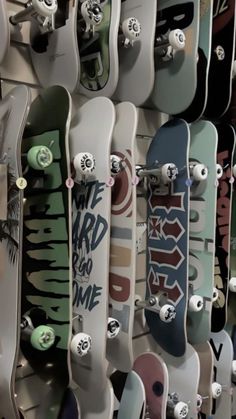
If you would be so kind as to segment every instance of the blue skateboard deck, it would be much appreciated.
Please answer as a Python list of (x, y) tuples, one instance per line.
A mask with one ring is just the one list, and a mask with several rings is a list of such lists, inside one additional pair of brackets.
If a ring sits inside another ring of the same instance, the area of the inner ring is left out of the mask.
[(161, 165), (168, 163), (174, 163), (177, 167), (179, 172), (175, 180), (167, 185), (162, 184), (158, 185), (148, 182), (148, 193), (147, 200), (148, 204), (147, 213), (148, 234), (147, 239), (147, 280), (146, 299), (160, 292), (167, 293), (168, 303), (176, 307), (176, 317), (169, 323), (165, 323), (160, 319), (159, 314), (145, 309), (146, 320), (152, 335), (159, 345), (167, 352), (174, 356), (181, 356), (185, 353), (187, 340), (186, 335), (186, 314), (188, 283), (188, 246), (189, 210), (189, 187), (187, 181), (189, 177), (188, 166), (188, 156), (190, 137), (188, 125), (185, 121), (176, 119), (168, 122), (161, 127), (152, 141), (147, 154), (147, 166), (153, 166), (157, 161)]

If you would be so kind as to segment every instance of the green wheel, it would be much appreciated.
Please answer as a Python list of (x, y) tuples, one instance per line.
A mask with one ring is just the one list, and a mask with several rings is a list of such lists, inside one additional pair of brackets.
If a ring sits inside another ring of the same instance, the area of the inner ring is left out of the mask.
[(29, 166), (36, 170), (41, 170), (45, 169), (51, 165), (53, 161), (53, 155), (51, 151), (48, 147), (44, 146), (32, 146), (34, 147), (30, 148), (27, 154), (27, 159)]
[(47, 350), (54, 344), (55, 340), (55, 334), (54, 329), (50, 327), (45, 325), (41, 325), (34, 329), (31, 335), (31, 336), (30, 340), (33, 347), (41, 351), (45, 351)]

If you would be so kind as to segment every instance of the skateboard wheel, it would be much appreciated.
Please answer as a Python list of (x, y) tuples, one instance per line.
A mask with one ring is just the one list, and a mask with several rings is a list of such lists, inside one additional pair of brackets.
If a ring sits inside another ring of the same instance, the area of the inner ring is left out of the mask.
[(189, 307), (188, 307), (190, 312), (198, 312), (202, 310), (203, 308), (203, 297), (196, 295), (192, 295), (189, 300)]
[(55, 340), (55, 334), (54, 329), (48, 326), (42, 325), (37, 327), (32, 331), (32, 332), (30, 340), (33, 347), (41, 351), (45, 351), (49, 349), (54, 344)]
[(76, 172), (82, 175), (87, 175), (92, 174), (95, 169), (95, 160), (92, 154), (90, 153), (78, 153), (74, 158), (73, 162)]
[(161, 307), (159, 314), (161, 320), (166, 323), (170, 323), (171, 321), (175, 319), (176, 315), (176, 312), (175, 307), (169, 304), (166, 304)]
[(229, 289), (230, 291), (235, 293), (236, 291), (236, 277), (232, 277), (229, 282)]
[(188, 415), (189, 409), (187, 404), (183, 402), (179, 402), (175, 405), (174, 410), (174, 418), (177, 419), (182, 419), (187, 417)]
[(112, 339), (116, 337), (119, 333), (121, 329), (121, 325), (120, 322), (113, 318), (109, 317), (108, 320), (107, 335), (108, 339)]
[(135, 17), (132, 17), (128, 18), (122, 22), (122, 31), (126, 40), (125, 39), (125, 43), (126, 47), (128, 44), (134, 45), (132, 44), (140, 37), (141, 31), (141, 25), (139, 21)]
[(217, 180), (219, 180), (223, 175), (223, 169), (221, 165), (219, 164), (217, 164), (216, 167), (216, 172)]
[(53, 155), (51, 151), (48, 147), (44, 146), (32, 146), (34, 147), (30, 148), (27, 154), (27, 159), (29, 166), (36, 170), (43, 170), (47, 168), (52, 164), (53, 160)]
[(215, 399), (219, 398), (221, 396), (222, 392), (222, 387), (219, 383), (215, 382), (213, 382), (212, 385), (212, 397)]
[(82, 357), (88, 354), (91, 349), (91, 345), (92, 341), (91, 337), (87, 334), (83, 333), (77, 333), (73, 338), (71, 342), (71, 350), (73, 354), (77, 356)]
[(213, 294), (212, 301), (213, 303), (217, 301), (219, 296), (219, 293), (217, 288), (215, 287), (213, 287)]
[(236, 360), (233, 360), (232, 363), (232, 374), (235, 378), (236, 376)]
[(119, 156), (113, 155), (110, 156), (111, 169), (111, 173), (114, 175), (118, 174), (121, 170), (121, 163), (122, 159)]
[(169, 43), (171, 47), (175, 50), (180, 50), (184, 49), (185, 45), (186, 38), (184, 33), (182, 30), (176, 29), (169, 32)]
[(164, 164), (161, 169), (161, 175), (164, 182), (167, 183), (174, 181), (176, 179), (178, 172), (178, 170), (175, 164), (171, 163), (166, 163), (168, 164)]
[(199, 394), (197, 394), (197, 411), (199, 412), (201, 408), (203, 401), (203, 399), (201, 395)]
[(206, 180), (208, 176), (208, 170), (206, 166), (202, 164), (197, 164), (193, 166), (191, 172), (192, 175), (194, 180), (198, 182)]
[(37, 14), (44, 17), (48, 17), (56, 13), (58, 7), (57, 0), (30, 0), (32, 1), (32, 5)]
[(21, 328), (23, 331), (24, 329), (29, 328), (34, 329), (34, 327), (30, 317), (26, 315), (24, 315), (23, 317), (22, 315)]
[(234, 166), (233, 164), (232, 170), (233, 176), (236, 177), (236, 163)]
[(94, 0), (86, 0), (82, 3), (81, 8), (81, 13), (87, 25), (91, 25), (96, 26), (100, 24), (102, 22), (103, 18), (103, 13), (101, 8), (99, 5), (98, 1)]

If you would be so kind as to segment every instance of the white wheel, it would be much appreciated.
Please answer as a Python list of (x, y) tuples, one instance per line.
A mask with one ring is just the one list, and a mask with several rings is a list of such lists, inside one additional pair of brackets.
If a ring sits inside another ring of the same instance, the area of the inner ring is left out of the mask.
[(229, 290), (234, 293), (236, 292), (236, 277), (232, 277), (229, 282)]
[(219, 180), (223, 175), (223, 169), (221, 165), (219, 164), (217, 164), (216, 167), (216, 172), (217, 180)]
[(186, 38), (184, 33), (182, 30), (176, 29), (169, 32), (169, 42), (171, 47), (175, 50), (180, 50), (184, 49), (185, 45)]
[(32, 0), (32, 5), (34, 8), (37, 14), (44, 17), (49, 17), (55, 14), (57, 10), (58, 6), (57, 0)]
[(178, 419), (182, 419), (187, 417), (188, 415), (189, 409), (187, 404), (183, 402), (179, 402), (175, 405), (174, 410), (174, 418)]
[(95, 160), (92, 154), (88, 153), (78, 153), (74, 158), (73, 162), (76, 172), (80, 174), (81, 175), (85, 175), (83, 176), (89, 175), (93, 173), (95, 169)]
[(161, 174), (163, 182), (166, 183), (172, 182), (176, 179), (178, 172), (178, 170), (175, 164), (171, 163), (166, 163), (168, 164), (164, 164), (161, 169)]
[(213, 289), (213, 294), (212, 301), (213, 303), (217, 301), (219, 297), (219, 293), (217, 288), (215, 286)]
[(113, 318), (109, 317), (108, 320), (107, 335), (108, 339), (112, 339), (116, 337), (119, 333), (121, 329), (121, 325), (120, 322)]
[(222, 393), (222, 387), (219, 383), (215, 382), (212, 385), (212, 396), (215, 400), (216, 399), (220, 397)]
[(84, 333), (78, 333), (72, 338), (71, 345), (71, 349), (72, 353), (76, 356), (82, 357), (88, 354), (91, 349), (91, 347), (92, 341), (90, 336)]
[(199, 412), (201, 408), (203, 401), (203, 399), (201, 395), (199, 394), (197, 394), (197, 411)]
[(121, 170), (121, 163), (122, 159), (119, 156), (113, 155), (110, 156), (111, 168), (111, 173), (115, 175), (116, 174), (118, 174)]
[(232, 363), (232, 373), (233, 377), (236, 377), (236, 360), (233, 360)]
[(192, 171), (192, 175), (194, 180), (199, 182), (202, 181), (206, 180), (208, 176), (208, 170), (206, 166), (202, 164), (197, 164), (193, 166)]
[(236, 177), (236, 164), (234, 164), (232, 168), (232, 172), (234, 177)]
[(101, 8), (99, 5), (98, 1), (94, 0), (86, 0), (82, 3), (81, 8), (81, 13), (87, 25), (97, 26), (98, 25), (102, 22), (103, 18), (103, 13)]
[(176, 312), (175, 307), (169, 304), (166, 304), (161, 307), (159, 314), (161, 321), (166, 322), (164, 323), (169, 323), (173, 320), (174, 320), (176, 316)]
[(192, 295), (189, 300), (189, 307), (188, 307), (190, 312), (198, 312), (202, 310), (203, 308), (203, 297), (196, 295)]
[(132, 17), (128, 18), (122, 22), (122, 31), (124, 35), (125, 39), (125, 43), (126, 47), (128, 44), (134, 45), (132, 44), (140, 37), (141, 31), (141, 26), (139, 21), (135, 17)]

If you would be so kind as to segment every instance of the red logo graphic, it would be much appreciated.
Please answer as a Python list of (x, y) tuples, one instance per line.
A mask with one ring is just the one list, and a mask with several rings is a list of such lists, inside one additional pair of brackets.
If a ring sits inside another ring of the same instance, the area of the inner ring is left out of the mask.
[(155, 273), (153, 269), (151, 268), (149, 272), (148, 279), (149, 293), (153, 295), (154, 295), (161, 291), (166, 293), (168, 297), (168, 301), (172, 302), (174, 304), (173, 305), (177, 306), (181, 300), (184, 294), (176, 280), (172, 285), (168, 285), (168, 275)]

